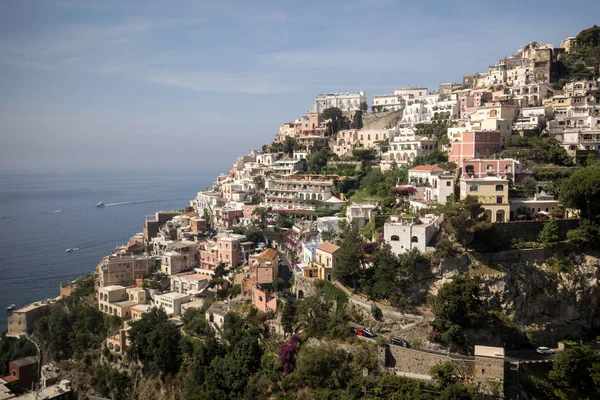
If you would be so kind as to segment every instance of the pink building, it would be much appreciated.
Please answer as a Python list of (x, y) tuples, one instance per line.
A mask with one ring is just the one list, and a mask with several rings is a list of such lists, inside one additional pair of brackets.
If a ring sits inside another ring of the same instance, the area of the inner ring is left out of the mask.
[(467, 114), (474, 113), (478, 107), (482, 106), (485, 102), (491, 100), (491, 93), (486, 87), (485, 89), (463, 90), (457, 91), (458, 99), (459, 113), (461, 117)]
[(521, 183), (525, 177), (532, 176), (532, 171), (523, 168), (519, 161), (512, 159), (469, 159), (463, 161), (463, 176), (470, 178), (484, 178), (490, 176), (497, 176), (512, 180), (516, 183)]
[(243, 209), (232, 209), (227, 206), (222, 208), (218, 207), (215, 207), (215, 215), (217, 218), (217, 224), (222, 226), (227, 227), (235, 225), (239, 222), (239, 219), (243, 217)]
[(218, 262), (223, 262), (228, 266), (237, 267), (242, 259), (241, 254), (241, 243), (247, 240), (244, 235), (225, 233), (227, 234), (221, 234), (217, 236), (217, 240)]
[(253, 302), (255, 307), (260, 311), (265, 312), (268, 310), (276, 310), (277, 306), (277, 300), (276, 293), (266, 287), (262, 287), (259, 283), (253, 290)]
[(500, 151), (501, 141), (501, 134), (498, 132), (489, 131), (487, 132), (464, 132), (462, 135), (462, 141), (457, 141), (452, 143), (452, 148), (451, 153), (449, 156), (449, 161), (456, 163), (459, 168), (463, 167), (464, 161), (466, 160), (478, 158), (488, 158), (494, 156)]
[(252, 214), (255, 209), (259, 207), (258, 203), (253, 205), (243, 205), (243, 210), (242, 208), (243, 214), (243, 218), (246, 219), (250, 220), (257, 217)]

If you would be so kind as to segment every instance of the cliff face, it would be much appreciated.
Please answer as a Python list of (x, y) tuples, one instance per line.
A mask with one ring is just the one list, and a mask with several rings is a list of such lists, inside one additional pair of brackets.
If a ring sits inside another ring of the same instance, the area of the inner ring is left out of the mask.
[(528, 336), (532, 343), (551, 344), (570, 336), (579, 336), (592, 329), (600, 326), (600, 284), (600, 261), (596, 256), (574, 252), (570, 249), (533, 249), (484, 254), (463, 254), (442, 262), (437, 269), (439, 279), (432, 284), (433, 293), (454, 274), (467, 271), (481, 279), (485, 297), (492, 308), (499, 307)]

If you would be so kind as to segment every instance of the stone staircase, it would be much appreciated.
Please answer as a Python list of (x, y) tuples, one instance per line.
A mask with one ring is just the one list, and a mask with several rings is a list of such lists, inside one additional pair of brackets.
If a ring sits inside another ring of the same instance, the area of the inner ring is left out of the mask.
[(519, 365), (516, 363), (510, 362), (505, 370), (504, 383), (504, 398), (507, 400), (516, 400), (520, 399), (519, 379), (519, 375), (518, 371)]

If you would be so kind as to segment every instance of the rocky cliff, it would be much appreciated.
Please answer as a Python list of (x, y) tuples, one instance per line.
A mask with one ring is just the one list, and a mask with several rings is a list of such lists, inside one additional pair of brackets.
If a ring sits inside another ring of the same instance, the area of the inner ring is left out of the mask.
[(521, 331), (525, 333), (533, 344), (552, 344), (566, 337), (579, 337), (600, 326), (600, 289), (599, 285), (600, 271), (600, 261), (597, 254), (584, 254), (567, 247), (557, 247), (551, 248), (520, 250), (481, 254), (461, 254), (449, 259), (444, 260), (433, 270), (437, 278), (431, 285), (431, 292), (435, 294), (438, 288), (458, 273), (467, 273), (480, 278), (488, 305), (493, 309), (501, 309)]

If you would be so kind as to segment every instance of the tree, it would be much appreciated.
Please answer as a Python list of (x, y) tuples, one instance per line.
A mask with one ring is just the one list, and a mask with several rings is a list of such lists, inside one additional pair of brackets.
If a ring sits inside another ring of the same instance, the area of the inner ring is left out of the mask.
[(282, 327), (285, 333), (290, 334), (294, 332), (295, 328), (297, 309), (297, 302), (295, 298), (291, 297), (286, 300), (282, 313), (281, 320)]
[(291, 156), (296, 149), (297, 149), (299, 145), (297, 140), (295, 138), (291, 137), (286, 137), (285, 141), (283, 143), (283, 152)]
[(399, 264), (398, 257), (392, 252), (389, 244), (386, 244), (379, 249), (375, 254), (372, 259), (374, 267), (373, 279), (373, 283), (370, 291), (373, 296), (377, 298), (395, 300), (402, 296), (398, 280)]
[(301, 352), (297, 364), (296, 372), (299, 378), (310, 388), (327, 388), (332, 390), (346, 388), (352, 376), (352, 370), (350, 365), (351, 357), (345, 350), (328, 345), (320, 345), (322, 346), (304, 347)]
[(575, 345), (558, 353), (554, 360), (552, 370), (547, 374), (550, 381), (557, 390), (557, 394), (562, 398), (590, 398), (600, 392), (600, 382), (598, 373), (600, 370), (600, 356), (596, 351), (589, 347), (580, 345)]
[(253, 178), (253, 182), (257, 191), (260, 191), (264, 189), (265, 187), (265, 181), (264, 176), (258, 175)]
[(458, 241), (462, 243), (465, 247), (472, 241), (474, 232), (485, 227), (482, 223), (485, 219), (484, 209), (476, 197), (469, 195), (458, 202), (448, 205), (446, 209), (445, 216), (446, 226), (449, 232), (453, 234)]
[(582, 217), (588, 219), (588, 221), (594, 221), (600, 214), (600, 164), (595, 164), (580, 169), (575, 172), (568, 178), (563, 180), (560, 186), (559, 196), (562, 203), (565, 206), (579, 209)]
[(368, 106), (367, 102), (361, 102), (359, 108), (362, 112), (366, 113), (367, 112), (369, 107)]
[(523, 182), (523, 188), (524, 194), (528, 197), (532, 197), (537, 191), (537, 182), (534, 178), (528, 177), (526, 177)]
[(484, 314), (483, 302), (479, 299), (480, 293), (480, 287), (477, 281), (464, 275), (456, 275), (452, 281), (445, 284), (441, 287), (436, 296), (432, 300), (432, 308), (435, 318), (431, 324), (434, 329), (440, 332), (442, 341), (446, 343), (456, 342), (460, 342), (462, 337), (461, 333), (464, 328), (476, 326)]
[(452, 361), (445, 361), (447, 362), (442, 362), (435, 365), (430, 369), (430, 375), (439, 387), (443, 389), (444, 388), (453, 382), (455, 373), (454, 365)]
[(278, 292), (282, 290), (285, 284), (285, 282), (282, 278), (278, 277), (274, 279), (272, 283), (272, 287), (273, 291)]
[(560, 228), (556, 220), (552, 220), (545, 223), (542, 230), (539, 235), (538, 240), (543, 243), (556, 242), (560, 240)]
[(148, 370), (152, 373), (168, 374), (177, 372), (180, 365), (180, 333), (178, 328), (168, 319), (167, 315), (162, 309), (156, 308), (152, 308), (151, 310), (143, 314), (140, 320), (131, 322), (131, 329), (127, 332), (131, 343), (128, 353), (135, 359), (141, 361)]
[(258, 217), (259, 225), (260, 229), (265, 229), (266, 227), (266, 222), (268, 215), (268, 209), (264, 207), (257, 207), (252, 211), (252, 215), (254, 215)]
[(340, 224), (342, 229), (341, 237), (339, 245), (340, 249), (336, 259), (336, 266), (334, 270), (334, 276), (351, 285), (355, 288), (360, 278), (360, 274), (364, 259), (363, 246), (364, 244), (357, 224), (354, 220), (350, 223), (344, 221)]
[(314, 151), (308, 156), (307, 161), (307, 167), (308, 173), (313, 174), (319, 174), (323, 168), (327, 165), (328, 157), (327, 151), (324, 149), (319, 149), (321, 150)]

